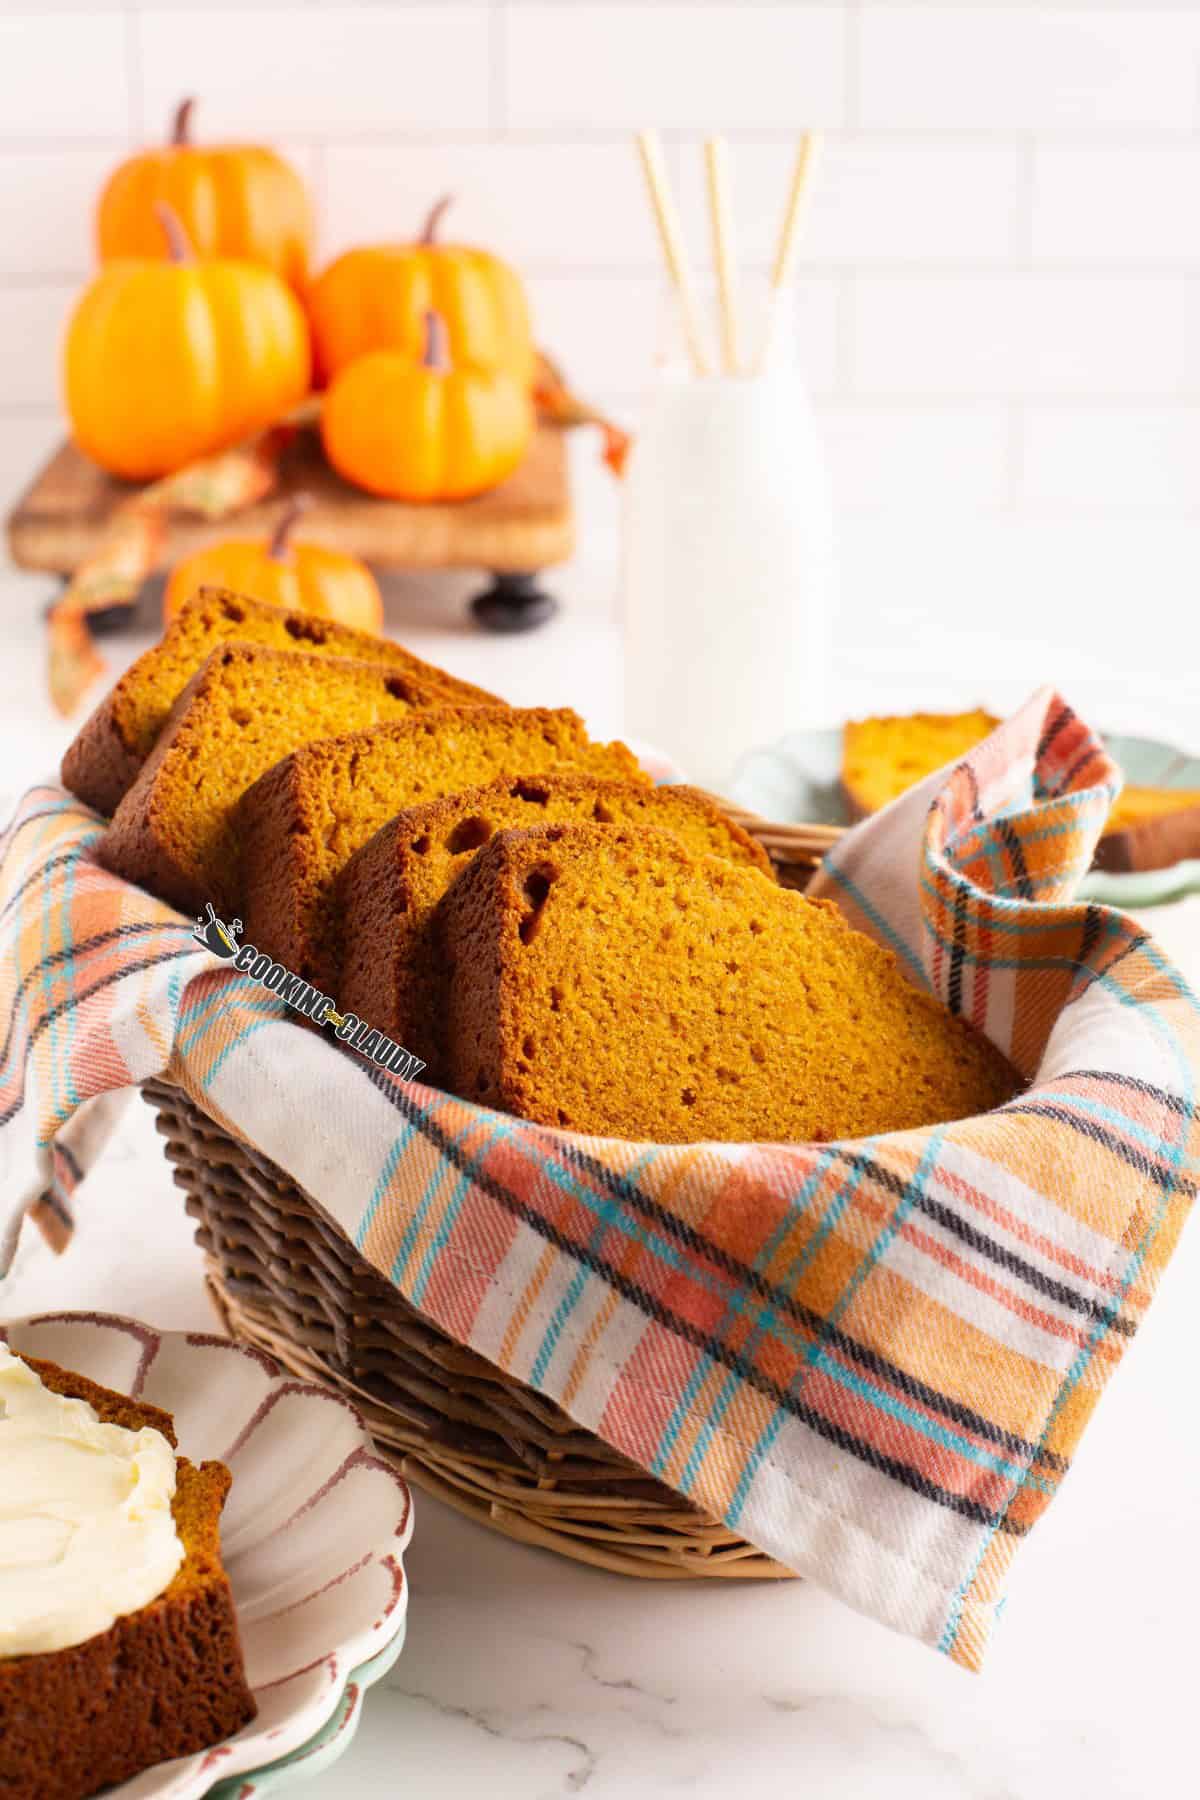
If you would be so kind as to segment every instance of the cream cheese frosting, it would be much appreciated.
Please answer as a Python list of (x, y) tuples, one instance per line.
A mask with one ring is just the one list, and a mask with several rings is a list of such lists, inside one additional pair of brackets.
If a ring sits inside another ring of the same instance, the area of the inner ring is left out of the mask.
[(136, 1431), (101, 1422), (91, 1405), (52, 1393), (32, 1369), (0, 1343), (0, 1658), (68, 1649), (108, 1629), (119, 1616), (136, 1611), (161, 1595), (185, 1557), (171, 1511), (176, 1481), (176, 1454), (162, 1433), (149, 1427)]

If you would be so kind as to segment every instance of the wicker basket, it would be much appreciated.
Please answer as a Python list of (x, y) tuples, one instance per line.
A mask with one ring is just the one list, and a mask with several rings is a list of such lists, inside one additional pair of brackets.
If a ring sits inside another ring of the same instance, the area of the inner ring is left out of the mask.
[[(348, 1393), (361, 1410), (382, 1452), (392, 1455), (410, 1481), (505, 1535), (611, 1570), (646, 1577), (785, 1577), (789, 1573), (571, 1421), (556, 1405), (445, 1336), (376, 1273), (315, 1201), (256, 1149), (232, 1137), (176, 1088), (157, 1080), (144, 1087), (206, 1258), (209, 1287), (230, 1336), (259, 1346), (296, 1374)], [(784, 884), (802, 888), (837, 833), (833, 828), (772, 825), (739, 812), (735, 816), (765, 845)]]

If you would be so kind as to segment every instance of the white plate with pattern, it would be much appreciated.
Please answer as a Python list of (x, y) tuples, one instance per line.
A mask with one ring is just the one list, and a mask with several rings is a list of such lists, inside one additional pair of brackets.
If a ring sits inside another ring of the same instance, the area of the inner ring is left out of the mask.
[(216, 1789), (265, 1793), (327, 1766), (352, 1739), (363, 1692), (394, 1660), (402, 1644), (408, 1595), (402, 1557), (412, 1529), (412, 1498), (402, 1477), (375, 1452), (358, 1412), (342, 1397), (288, 1376), (258, 1351), (207, 1334), (162, 1332), (128, 1319), (92, 1313), (63, 1313), (0, 1325), (12, 1350), (48, 1360), (173, 1414), (181, 1453), (194, 1462), (215, 1458), (227, 1464), (234, 1477), (222, 1520), (222, 1552), (236, 1604), (248, 1679), (259, 1705), (258, 1717), (234, 1737), (202, 1753), (155, 1766), (109, 1792), (122, 1800), (196, 1800)]

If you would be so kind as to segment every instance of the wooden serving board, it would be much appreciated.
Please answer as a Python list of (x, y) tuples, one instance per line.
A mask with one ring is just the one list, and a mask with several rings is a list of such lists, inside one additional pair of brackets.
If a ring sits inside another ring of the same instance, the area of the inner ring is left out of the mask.
[[(326, 463), (315, 432), (301, 432), (280, 468), (280, 485), (268, 501), (217, 523), (179, 514), (171, 520), (166, 559), (171, 562), (223, 537), (268, 534), (285, 500), (301, 490), (312, 498), (299, 534), (383, 567), (408, 568), (470, 567), (502, 573), (535, 572), (566, 560), (574, 547), (574, 522), (568, 483), (565, 433), (555, 426), (540, 424), (525, 462), (505, 484), (471, 501), (416, 506), (374, 498), (345, 483)], [(21, 568), (69, 575), (98, 544), (116, 507), (137, 489), (106, 475), (68, 442), (54, 454), (21, 498), (6, 522), (11, 559)]]

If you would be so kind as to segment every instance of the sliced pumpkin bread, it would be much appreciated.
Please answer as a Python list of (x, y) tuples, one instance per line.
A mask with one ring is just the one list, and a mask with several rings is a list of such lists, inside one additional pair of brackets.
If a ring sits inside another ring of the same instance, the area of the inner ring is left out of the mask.
[(440, 1081), (440, 1034), (445, 1011), (444, 970), (438, 947), (436, 906), (467, 862), (499, 831), (557, 821), (653, 825), (671, 832), (698, 853), (710, 853), (770, 875), (770, 860), (756, 840), (729, 819), (708, 796), (686, 786), (646, 787), (600, 779), (575, 771), (554, 771), (540, 776), (509, 778), (407, 809), (376, 833), (350, 860), (339, 879), (336, 904), (344, 948), (338, 989), (339, 1005), (405, 1045), (426, 1061), (429, 1081)]
[(247, 939), (325, 992), (335, 992), (341, 940), (334, 883), (351, 856), (399, 811), (519, 771), (532, 776), (563, 766), (622, 781), (649, 785), (631, 752), (622, 744), (592, 744), (573, 710), (487, 708), (435, 708), (392, 726), (308, 745), (283, 759), (247, 793), (238, 810), (237, 832), (246, 847), (241, 905)]
[(1122, 790), (1110, 814), (1093, 858), (1096, 868), (1124, 872), (1169, 868), (1179, 861), (1200, 857), (1200, 791), (1129, 785)]
[(660, 1141), (825, 1141), (926, 1125), (989, 1109), (1013, 1095), (1019, 1078), (992, 1044), (908, 983), (894, 957), (848, 925), (836, 907), (776, 886), (760, 872), (691, 851), (669, 834), (645, 828), (551, 825), (499, 834), (471, 861), (442, 902), (441, 925), (448, 968), (447, 1071), (454, 1092), (526, 1119), (588, 1133)]
[(62, 780), (68, 789), (105, 816), (111, 816), (149, 754), (179, 694), (215, 647), (234, 639), (267, 647), (383, 663), (455, 704), (498, 703), (494, 697), (425, 662), (391, 640), (220, 589), (202, 588), (179, 612), (158, 643), (136, 660), (88, 719), (63, 757)]
[(982, 708), (955, 714), (918, 713), (894, 716), (875, 716), (848, 722), (843, 731), (841, 783), (853, 816), (859, 819), (877, 811), (940, 768), (959, 759), (991, 733), (1000, 721)]
[[(178, 1457), (173, 1513), (185, 1560), (160, 1596), (135, 1612), (119, 1617), (107, 1631), (69, 1648), (0, 1660), (0, 1790), (6, 1795), (81, 1800), (161, 1762), (207, 1750), (254, 1719), (257, 1707), (244, 1673), (237, 1618), (221, 1556), (219, 1520), (232, 1477), (218, 1461), (196, 1466)], [(176, 1445), (171, 1415), (106, 1389), (53, 1363), (25, 1359), (50, 1391), (88, 1403), (102, 1421), (136, 1431), (150, 1427)]]
[[(961, 758), (995, 728), (999, 721), (989, 713), (978, 709), (958, 714), (921, 714), (874, 717), (847, 723), (843, 736), (842, 786), (853, 815), (860, 818), (874, 812), (940, 768)], [(1105, 870), (1126, 871), (1166, 868), (1186, 858), (1200, 857), (1200, 790), (1147, 785), (1126, 785), (1115, 802), (1094, 854), (1094, 866)]]
[(389, 666), (278, 650), (233, 642), (215, 650), (185, 687), (156, 746), (117, 809), (97, 852), (102, 864), (184, 911), (199, 912), (209, 900), (219, 912), (237, 910), (239, 895), (239, 849), (233, 818), (234, 802), (278, 759), (310, 739), (403, 719), (434, 700), (431, 691)]

